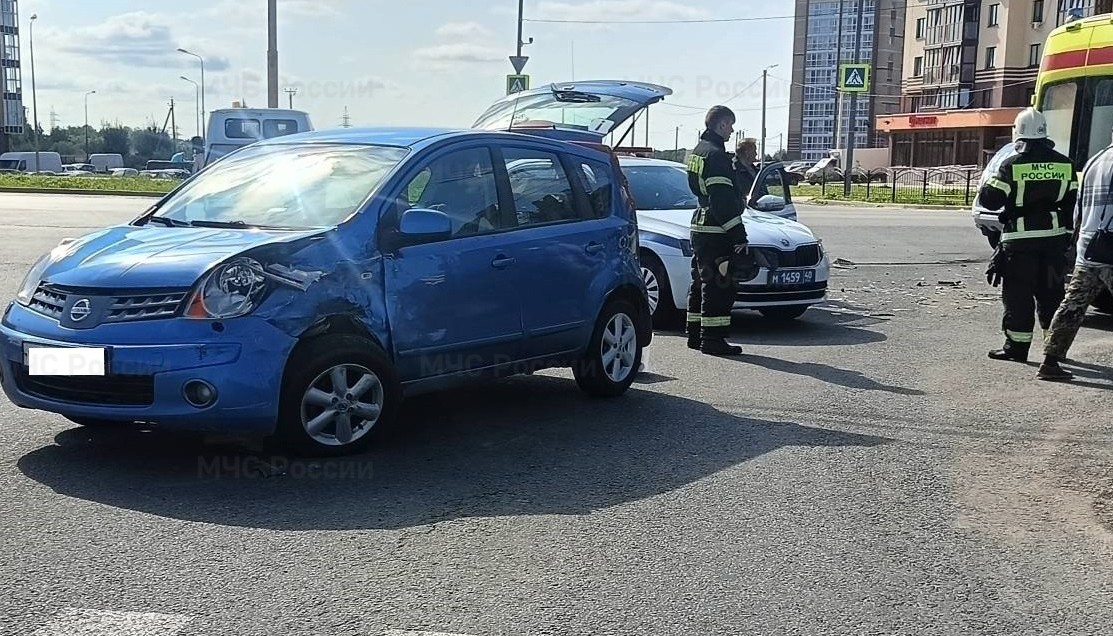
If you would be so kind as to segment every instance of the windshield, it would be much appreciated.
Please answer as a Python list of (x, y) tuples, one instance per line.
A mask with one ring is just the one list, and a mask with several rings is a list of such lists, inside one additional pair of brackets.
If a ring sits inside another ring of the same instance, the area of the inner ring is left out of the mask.
[(622, 170), (626, 176), (638, 210), (689, 210), (698, 207), (698, 199), (691, 191), (686, 170), (680, 166), (623, 166)]
[(482, 115), (473, 127), (481, 129), (509, 129), (512, 123), (516, 125), (526, 122), (542, 122), (607, 134), (616, 122), (611, 118), (620, 110), (636, 110), (640, 104), (633, 100), (603, 95), (593, 95), (586, 97), (568, 97), (585, 101), (559, 101), (551, 92), (498, 103)]
[(359, 145), (282, 144), (247, 147), (240, 152), (229, 156), (192, 180), (165, 202), (155, 216), (186, 223), (210, 222), (293, 229), (327, 227), (338, 224), (355, 212), (361, 204), (380, 184), (393, 167), (408, 153), (405, 148)]

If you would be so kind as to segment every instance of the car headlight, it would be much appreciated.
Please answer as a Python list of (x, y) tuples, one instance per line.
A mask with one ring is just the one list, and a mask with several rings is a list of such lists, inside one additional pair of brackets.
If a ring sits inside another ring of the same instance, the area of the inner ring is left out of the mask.
[(265, 294), (267, 287), (267, 279), (263, 274), (262, 264), (252, 258), (238, 258), (219, 266), (203, 279), (190, 299), (185, 312), (186, 318), (207, 319), (229, 319), (244, 316), (255, 310)]
[(51, 261), (51, 254), (44, 254), (35, 262), (25, 276), (16, 295), (16, 301), (25, 306), (30, 304), (35, 292), (39, 285), (43, 274)]

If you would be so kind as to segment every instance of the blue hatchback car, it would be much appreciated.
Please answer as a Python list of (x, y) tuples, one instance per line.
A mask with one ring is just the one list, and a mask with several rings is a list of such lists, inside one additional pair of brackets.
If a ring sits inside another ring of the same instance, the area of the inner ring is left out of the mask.
[(357, 452), (394, 424), (403, 397), (545, 368), (571, 367), (579, 386), (593, 396), (616, 396), (628, 390), (652, 335), (647, 297), (639, 264), (637, 218), (615, 156), (599, 143), (609, 128), (668, 90), (611, 81), (581, 85), (547, 87), (495, 104), (472, 130), (391, 129), (319, 131), (272, 139), (248, 146), (207, 167), (131, 222), (63, 242), (33, 265), (1, 320), (2, 380), (5, 393), (17, 406), (54, 412), (85, 426), (138, 421), (170, 429), (274, 435), (300, 453), (323, 455)]

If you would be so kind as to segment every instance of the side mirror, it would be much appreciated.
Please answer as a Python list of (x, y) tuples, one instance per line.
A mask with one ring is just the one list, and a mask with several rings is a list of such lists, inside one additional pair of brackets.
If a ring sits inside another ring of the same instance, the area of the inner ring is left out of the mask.
[(778, 212), (783, 211), (787, 206), (783, 197), (768, 194), (763, 196), (755, 202), (753, 206), (755, 210), (762, 212)]
[(445, 240), (452, 237), (452, 222), (449, 216), (443, 212), (429, 209), (417, 208), (408, 210), (403, 214), (399, 226), (399, 234), (404, 244), (413, 244)]

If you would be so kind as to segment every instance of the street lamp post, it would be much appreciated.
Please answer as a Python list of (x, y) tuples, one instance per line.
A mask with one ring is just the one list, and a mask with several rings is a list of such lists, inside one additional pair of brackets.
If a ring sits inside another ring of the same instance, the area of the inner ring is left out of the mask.
[(183, 75), (179, 78), (188, 82), (195, 86), (195, 111), (196, 115), (195, 119), (195, 123), (197, 127), (197, 131), (196, 136), (200, 137), (201, 123), (201, 112), (199, 103), (200, 87), (197, 82), (188, 78)]
[(85, 104), (84, 108), (85, 120), (85, 153), (86, 163), (89, 159), (89, 134), (88, 111), (88, 96), (97, 92), (95, 90), (91, 90), (85, 93)]
[(201, 78), (200, 86), (201, 114), (202, 126), (206, 120), (207, 111), (205, 105), (205, 86), (204, 63), (204, 59), (199, 55), (179, 47), (177, 51), (197, 58), (200, 62)]
[(38, 131), (36, 79), (34, 60), (33, 37), (33, 25), (37, 17), (37, 13), (30, 16), (29, 33), (30, 59), (32, 82), (33, 117), (32, 128), (34, 133), (35, 143), (35, 171), (38, 172), (40, 168), (39, 162), (40, 140)]

